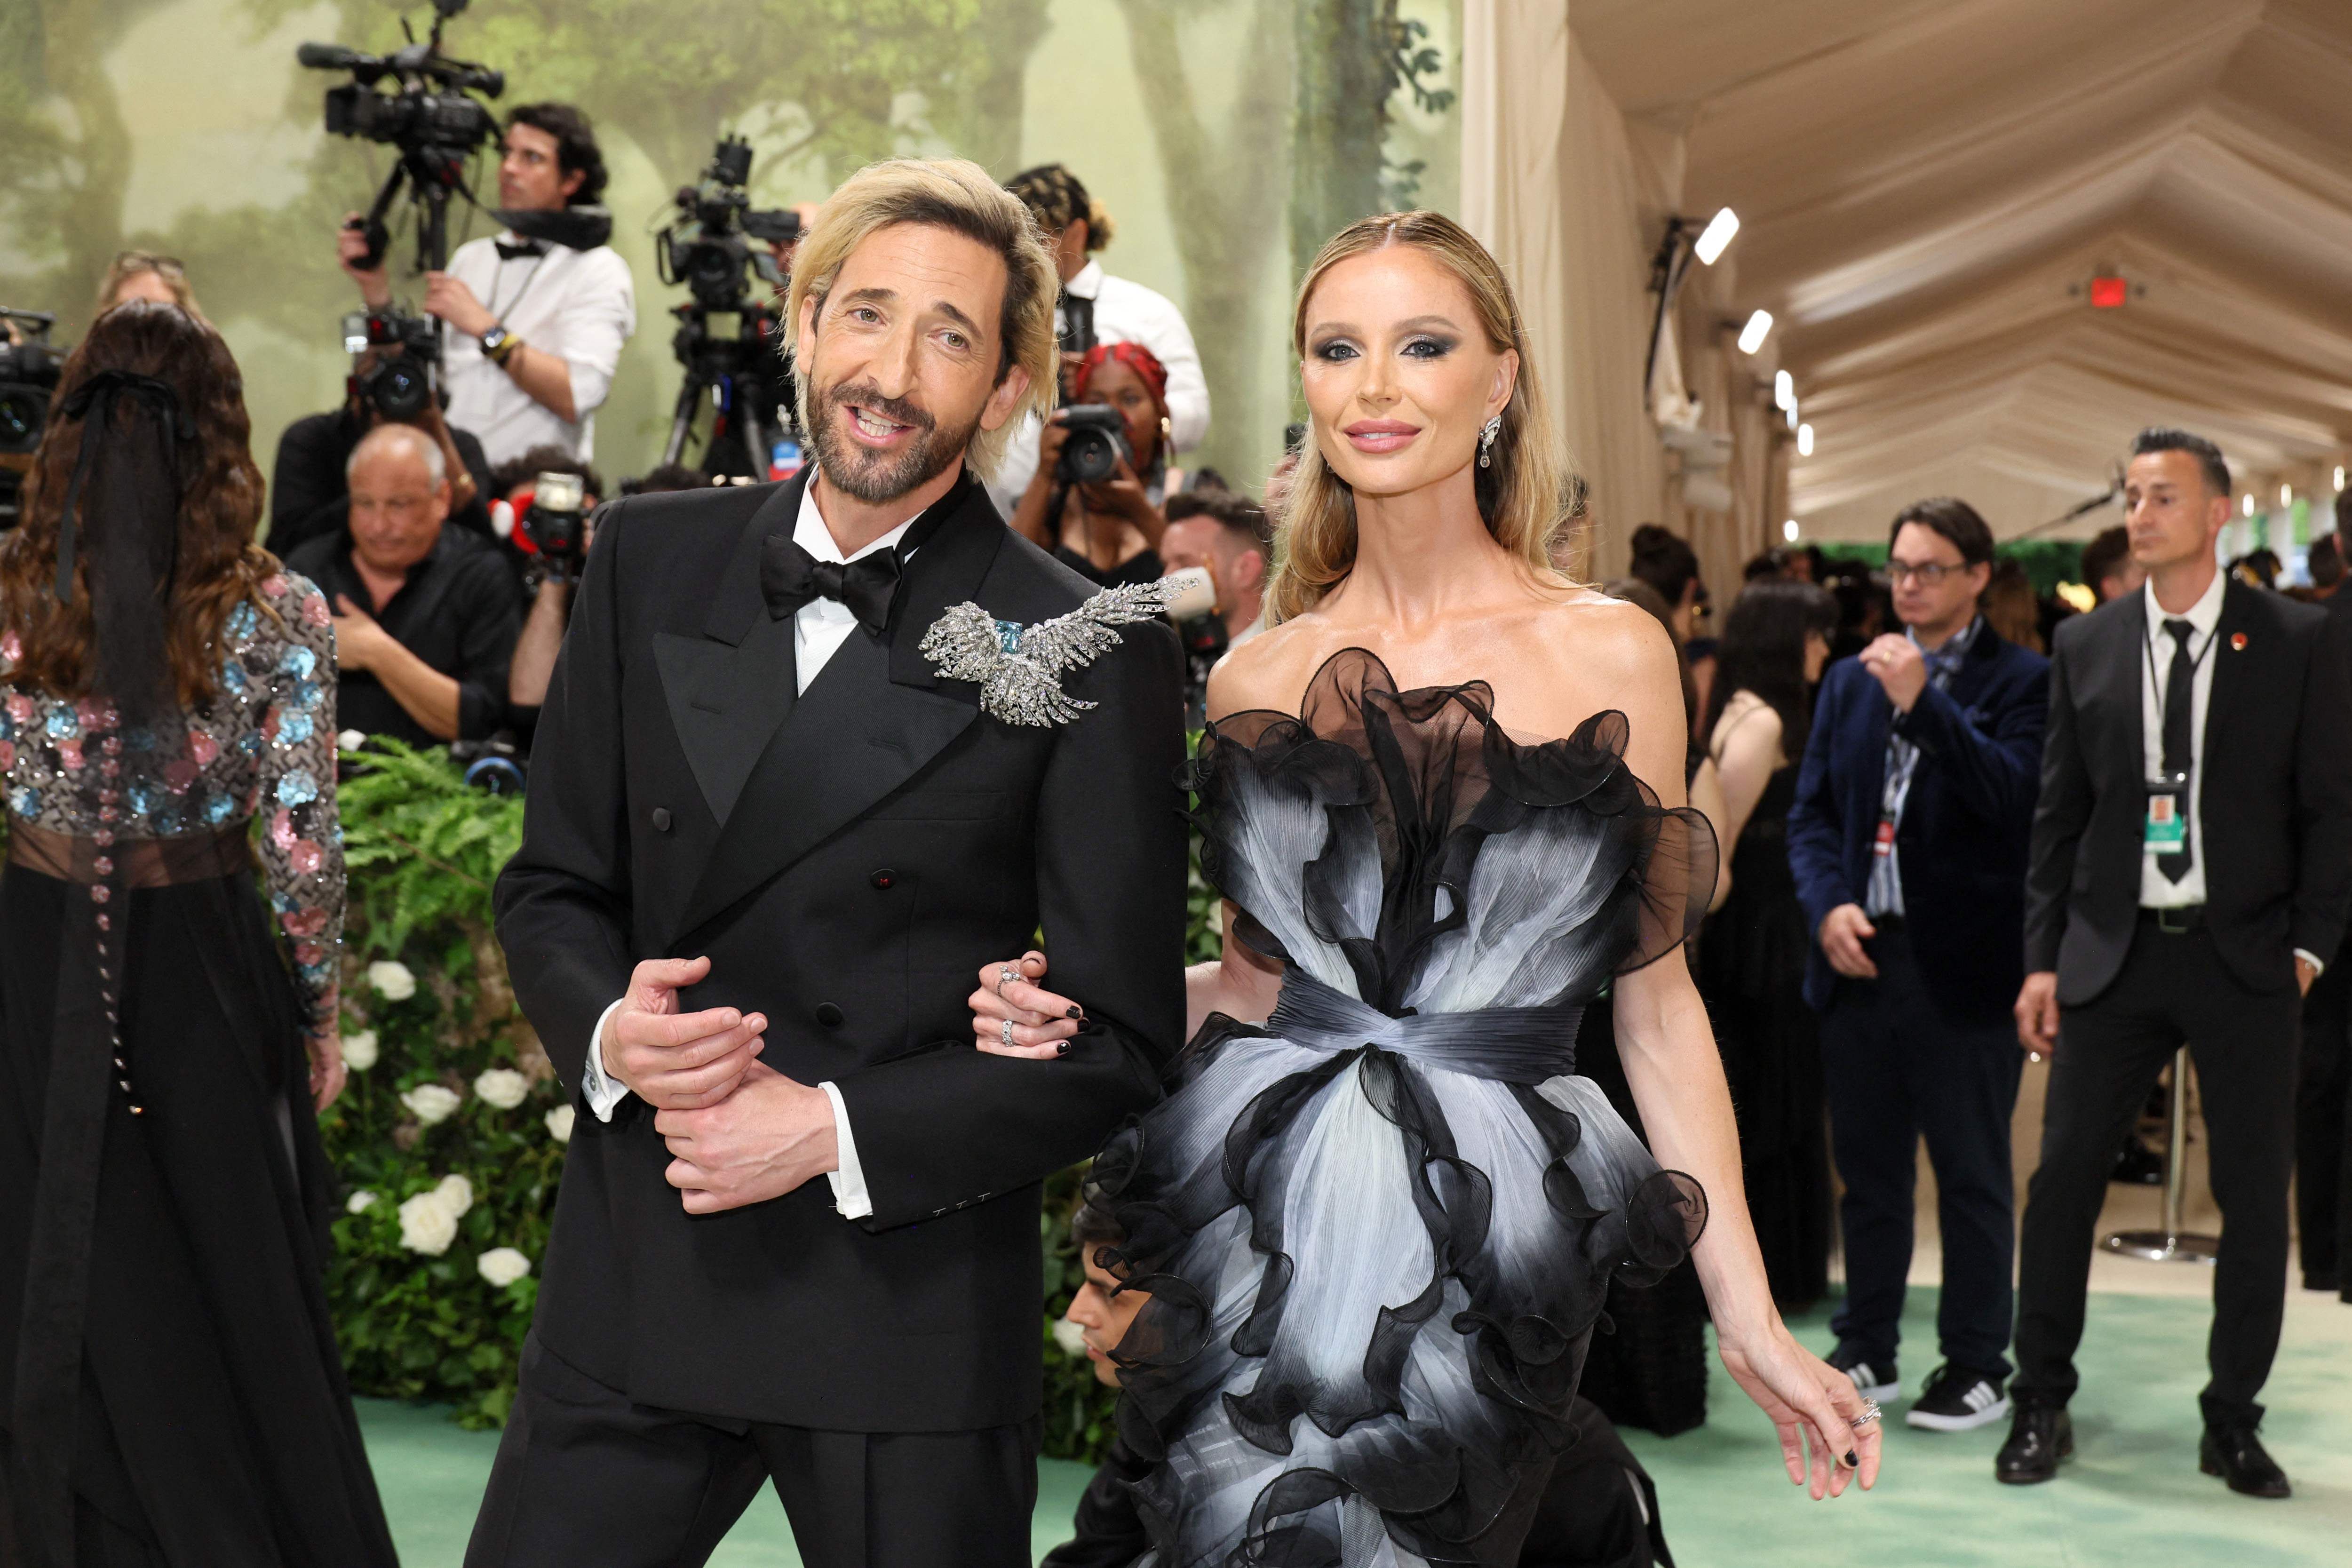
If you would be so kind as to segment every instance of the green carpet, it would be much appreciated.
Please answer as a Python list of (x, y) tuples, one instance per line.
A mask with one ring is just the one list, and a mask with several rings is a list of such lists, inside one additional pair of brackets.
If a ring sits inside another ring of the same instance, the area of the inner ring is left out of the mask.
[[(2074, 1411), (2079, 1455), (2053, 1484), (2026, 1489), (1998, 1487), (1990, 1472), (2006, 1422), (1958, 1436), (1914, 1431), (1891, 1408), (1885, 1471), (1875, 1490), (1818, 1505), (1785, 1481), (1769, 1429), (1717, 1367), (1708, 1426), (1670, 1440), (1628, 1432), (1626, 1436), (1657, 1481), (1667, 1533), (1681, 1568), (2337, 1568), (2352, 1561), (2352, 1309), (2313, 1295), (2294, 1298), (2269, 1400), (2264, 1438), (2294, 1481), (2297, 1496), (2283, 1504), (2237, 1497), (2196, 1469), (2197, 1407), (2210, 1309), (2201, 1298), (2094, 1295)], [(498, 1436), (460, 1431), (440, 1409), (362, 1400), (360, 1417), (406, 1568), (457, 1568)], [(716, 1568), (798, 1568), (781, 1509), (765, 1492), (711, 1561)], [(1044, 1462), (1034, 1542), (1039, 1553), (1063, 1538), (1086, 1472), (1077, 1465)], [(1913, 1289), (1906, 1322), (1906, 1386), (1913, 1391), (1933, 1365), (1935, 1290)], [(1797, 1324), (1807, 1342), (1826, 1347), (1825, 1313)]]

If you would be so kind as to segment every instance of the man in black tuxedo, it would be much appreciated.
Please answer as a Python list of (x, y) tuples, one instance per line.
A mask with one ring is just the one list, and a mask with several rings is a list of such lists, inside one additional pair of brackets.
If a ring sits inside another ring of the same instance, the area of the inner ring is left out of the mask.
[[(771, 1478), (811, 1568), (1026, 1565), (1041, 1401), (1039, 1184), (1150, 1102), (1181, 1029), (1181, 655), (1162, 623), (1121, 624), (1111, 649), (1063, 680), (1084, 710), (1059, 725), (936, 669), (919, 644), (950, 606), (975, 603), (1005, 642), (1087, 602), (1092, 587), (1004, 529), (963, 459), (987, 468), (1013, 420), (1054, 383), (1054, 269), (1020, 205), (971, 163), (901, 161), (867, 169), (835, 195), (800, 251), (790, 300), (813, 474), (787, 485), (635, 497), (604, 513), (541, 724), (523, 846), (498, 886), (499, 927), (519, 996), (579, 1106), (521, 1384), (467, 1557), (468, 1564), (698, 1564)], [(1054, 1071), (972, 1050), (965, 1000), (978, 967), (1043, 929), (1087, 1023)]]
[(2325, 613), (2221, 576), (2214, 550), (2232, 494), (2226, 463), (2210, 440), (2153, 428), (2137, 438), (2125, 485), (2132, 554), (2149, 573), (2144, 589), (2060, 626), (2053, 648), (2048, 729), (2028, 882), (2025, 980), (2016, 1007), (2021, 1045), (2053, 1055), (2041, 1157), (2023, 1214), (2012, 1432), (1995, 1462), (2001, 1481), (2046, 1481), (2073, 1447), (2065, 1405), (2078, 1382), (2072, 1357), (2083, 1332), (2091, 1247), (2115, 1148), (2162, 1066), (2185, 1041), (2195, 1055), (2214, 1193), (2226, 1218), (2215, 1283), (2200, 1467), (2252, 1496), (2286, 1497), (2289, 1482), (2258, 1441), (2262, 1388), (2280, 1339), (2288, 1247), (2287, 1209), (2300, 1000), (2343, 937), (2352, 890), (2352, 675)]

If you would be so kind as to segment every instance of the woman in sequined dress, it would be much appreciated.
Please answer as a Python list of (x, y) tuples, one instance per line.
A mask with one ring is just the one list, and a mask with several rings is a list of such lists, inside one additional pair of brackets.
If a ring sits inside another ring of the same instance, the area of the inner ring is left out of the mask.
[(0, 1561), (52, 1568), (385, 1565), (396, 1561), (341, 1370), (321, 1283), (332, 1193), (315, 1117), (342, 1087), (336, 979), (344, 888), (335, 803), (332, 620), (319, 592), (252, 542), (263, 500), (236, 365), (215, 331), (178, 306), (135, 302), (106, 314), (70, 359), (29, 481), (22, 525), (0, 545), (0, 770), (5, 773), (8, 863), (0, 877)]
[[(1227, 898), (1223, 958), (1187, 975), (1194, 1037), (1168, 1072), (1168, 1098), (1106, 1145), (1086, 1189), (1122, 1240), (1096, 1259), (1150, 1298), (1118, 1346), (1121, 1436), (1152, 1466), (1132, 1488), (1158, 1568), (1420, 1568), (1426, 1564), (1514, 1565), (1554, 1458), (1574, 1436), (1568, 1411), (1612, 1279), (1652, 1279), (1693, 1257), (1727, 1370), (1777, 1426), (1789, 1477), (1820, 1498), (1874, 1480), (1879, 1429), (1849, 1380), (1799, 1345), (1775, 1311), (1743, 1196), (1732, 1104), (1682, 948), (1715, 886), (1713, 835), (1683, 802), (1687, 723), (1670, 642), (1648, 616), (1560, 577), (1549, 563), (1575, 493), (1536, 382), (1516, 301), (1490, 255), (1450, 219), (1423, 212), (1368, 218), (1335, 237), (1306, 275), (1293, 329), (1312, 425), (1286, 500), (1266, 632), (1223, 660), (1209, 682), (1210, 725), (1192, 766), (1203, 871)], [(977, 1045), (1049, 1072), (1085, 1002), (1044, 993), (1040, 954), (985, 970), (973, 1000)], [(1579, 1016), (1606, 985), (1647, 1149), (1573, 1064)]]

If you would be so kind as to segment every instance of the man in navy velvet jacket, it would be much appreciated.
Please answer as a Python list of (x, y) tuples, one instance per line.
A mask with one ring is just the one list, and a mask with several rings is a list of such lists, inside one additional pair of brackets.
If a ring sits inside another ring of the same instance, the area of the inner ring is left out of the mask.
[(1977, 612), (1991, 568), (1992, 533), (1966, 502), (1942, 498), (1905, 508), (1891, 530), (1889, 573), (1904, 634), (1885, 636), (1826, 673), (1787, 827), (1791, 869), (1815, 939), (1805, 983), (1806, 1000), (1822, 1014), (1822, 1050), (1835, 1160), (1846, 1188), (1841, 1209), (1849, 1283), (1832, 1357), (1873, 1398), (1895, 1394), (1898, 1326), (1912, 1250), (1916, 1142), (1924, 1134), (1937, 1179), (1945, 1262), (1938, 1329), (1943, 1363), (1907, 1413), (1910, 1425), (1933, 1430), (1967, 1430), (2006, 1415), (2014, 1230), (2010, 1128), (2021, 1068), (2011, 1012), (2021, 973), (2024, 880), (2047, 703), (2048, 661), (2000, 637)]

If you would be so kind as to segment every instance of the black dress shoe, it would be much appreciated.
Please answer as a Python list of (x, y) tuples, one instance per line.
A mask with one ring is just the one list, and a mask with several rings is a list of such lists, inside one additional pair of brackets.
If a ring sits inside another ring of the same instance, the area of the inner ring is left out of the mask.
[(2162, 1185), (2166, 1178), (2164, 1157), (2150, 1149), (2135, 1134), (2131, 1134), (2119, 1150), (2109, 1177), (2110, 1183), (2146, 1185)]
[(2020, 1403), (2014, 1407), (2011, 1432), (1995, 1458), (1996, 1479), (2005, 1484), (2031, 1484), (2054, 1479), (2060, 1461), (2074, 1452), (2071, 1417), (2062, 1405)]
[(2283, 1471), (2268, 1454), (2252, 1426), (2207, 1426), (2200, 1443), (2200, 1467), (2203, 1473), (2223, 1478), (2231, 1490), (2260, 1498), (2284, 1499), (2291, 1495), (2291, 1485)]

